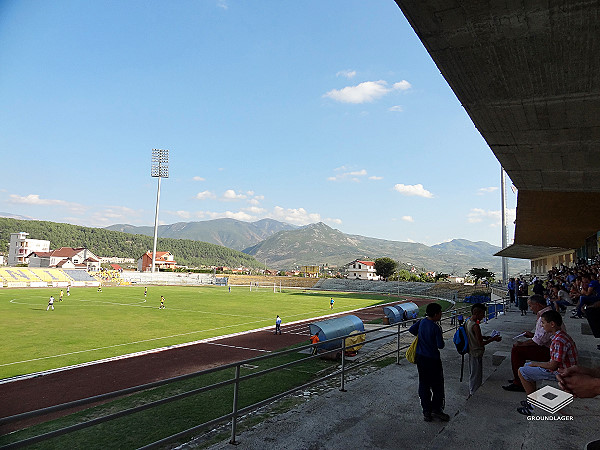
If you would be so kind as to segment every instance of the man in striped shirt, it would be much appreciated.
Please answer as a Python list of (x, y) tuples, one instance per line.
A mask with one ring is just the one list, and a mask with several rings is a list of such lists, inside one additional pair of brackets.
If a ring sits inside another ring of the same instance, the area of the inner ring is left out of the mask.
[[(552, 334), (552, 340), (550, 346), (550, 360), (546, 362), (529, 362), (519, 369), (519, 377), (526, 393), (530, 394), (536, 391), (536, 381), (546, 380), (555, 381), (557, 380), (556, 376), (559, 369), (563, 370), (576, 365), (578, 356), (576, 345), (573, 340), (561, 327), (563, 322), (560, 313), (551, 310), (544, 312), (541, 316), (541, 323), (545, 331)], [(533, 415), (533, 406), (526, 400), (521, 402), (521, 407), (517, 408), (518, 412), (525, 415)]]

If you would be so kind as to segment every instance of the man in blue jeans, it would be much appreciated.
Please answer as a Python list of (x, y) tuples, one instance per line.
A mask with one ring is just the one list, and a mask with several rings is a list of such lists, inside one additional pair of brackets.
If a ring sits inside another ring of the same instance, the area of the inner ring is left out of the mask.
[(436, 303), (429, 303), (426, 308), (426, 317), (411, 326), (409, 332), (419, 338), (416, 350), (416, 361), (419, 377), (419, 394), (425, 422), (431, 422), (434, 418), (444, 421), (449, 421), (450, 417), (443, 412), (444, 404), (444, 385), (443, 370), (439, 350), (445, 347), (441, 329), (438, 324), (442, 315), (442, 306)]

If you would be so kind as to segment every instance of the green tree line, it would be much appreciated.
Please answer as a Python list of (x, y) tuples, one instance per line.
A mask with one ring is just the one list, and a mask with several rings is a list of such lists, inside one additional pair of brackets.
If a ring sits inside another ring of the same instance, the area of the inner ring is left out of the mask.
[[(57, 249), (61, 247), (85, 247), (92, 251), (95, 255), (105, 257), (111, 256), (137, 259), (153, 247), (153, 238), (148, 236), (74, 225), (70, 224), (30, 220), (21, 220), (6, 218), (0, 218), (0, 252), (7, 254), (10, 237), (10, 233), (25, 232), (29, 233), (29, 238), (50, 241), (51, 249)], [(174, 257), (178, 264), (194, 267), (205, 266), (223, 266), (236, 267), (243, 266), (252, 268), (265, 266), (251, 256), (225, 247), (200, 241), (166, 238), (159, 238), (157, 244), (157, 251), (169, 251)]]

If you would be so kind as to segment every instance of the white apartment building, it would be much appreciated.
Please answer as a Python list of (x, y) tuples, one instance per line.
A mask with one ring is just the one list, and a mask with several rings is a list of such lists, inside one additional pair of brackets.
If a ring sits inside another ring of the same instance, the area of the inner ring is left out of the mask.
[(375, 280), (380, 280), (380, 277), (376, 273), (375, 266), (374, 268), (375, 263), (372, 261), (366, 261), (356, 260), (348, 264), (347, 275), (347, 279)]
[(50, 250), (50, 241), (45, 240), (29, 239), (27, 237), (30, 233), (22, 232), (17, 233), (11, 233), (9, 245), (8, 266), (15, 266), (19, 264), (28, 264), (29, 262), (28, 255), (34, 252), (46, 252)]

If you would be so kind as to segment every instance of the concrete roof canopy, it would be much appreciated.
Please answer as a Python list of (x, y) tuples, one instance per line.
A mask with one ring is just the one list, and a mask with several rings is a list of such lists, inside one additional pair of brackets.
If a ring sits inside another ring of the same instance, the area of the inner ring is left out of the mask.
[[(550, 2), (546, 0), (527, 1), (475, 2), (460, 0), (395, 0), (477, 128), (519, 191), (515, 237), (515, 245), (576, 248), (583, 245), (584, 239), (600, 229), (600, 215), (592, 205), (600, 205), (600, 73), (600, 6), (597, 1)], [(560, 239), (573, 225), (561, 223), (556, 213), (549, 222), (527, 213), (533, 198), (545, 207), (575, 205), (584, 195), (588, 207), (563, 210), (576, 223), (585, 223), (583, 239), (580, 232), (574, 233), (571, 240)], [(502, 256), (527, 257), (522, 255), (506, 254)], [(544, 238), (535, 237), (538, 233), (545, 234)]]

